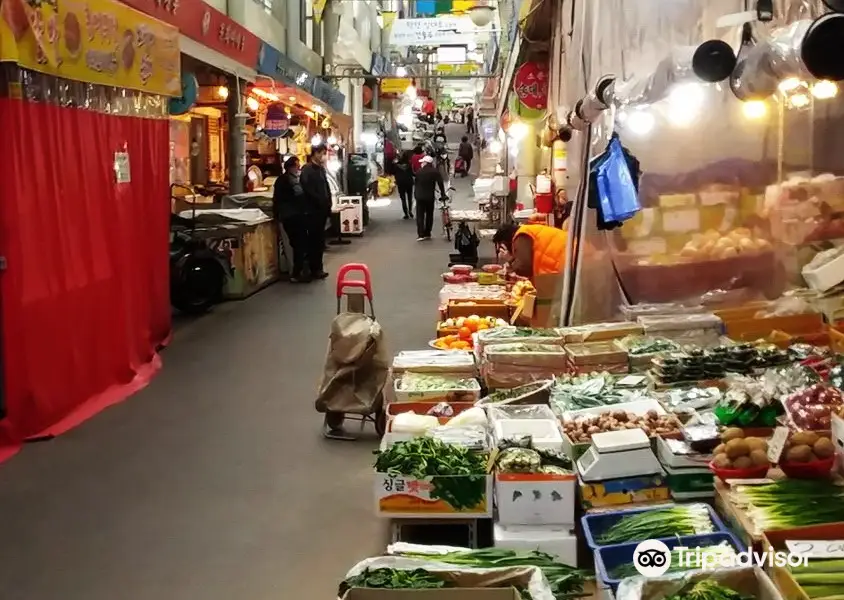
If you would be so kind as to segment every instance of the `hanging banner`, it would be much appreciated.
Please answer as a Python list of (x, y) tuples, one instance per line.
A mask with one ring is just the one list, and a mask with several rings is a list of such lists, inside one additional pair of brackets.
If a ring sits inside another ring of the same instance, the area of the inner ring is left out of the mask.
[(412, 80), (408, 78), (392, 78), (390, 79), (382, 79), (380, 83), (381, 94), (402, 94), (412, 85)]
[(315, 24), (320, 24), (322, 21), (322, 17), (328, 0), (313, 0), (313, 16)]
[(543, 66), (536, 62), (527, 62), (518, 67), (513, 78), (513, 89), (520, 103), (530, 110), (543, 110), (547, 109), (548, 87), (548, 80), (549, 76), (547, 64)]
[(268, 137), (275, 138), (281, 137), (288, 129), (289, 125), (289, 116), (286, 111), (283, 103), (279, 102), (267, 105), (264, 126), (264, 132)]
[(462, 75), (476, 75), (480, 70), (480, 66), (476, 63), (464, 63), (462, 64), (437, 64), (436, 69), (439, 74)]
[(397, 46), (407, 46), (464, 45), (468, 42), (485, 42), (493, 31), (492, 25), (481, 28), (477, 27), (467, 15), (441, 15), (435, 18), (402, 18), (394, 21), (390, 32), (390, 44)]
[(72, 80), (131, 89), (168, 96), (181, 95), (179, 36), (177, 29), (112, 0), (58, 0), (40, 2), (36, 8), (25, 0), (0, 0), (0, 61), (13, 62), (27, 69)]

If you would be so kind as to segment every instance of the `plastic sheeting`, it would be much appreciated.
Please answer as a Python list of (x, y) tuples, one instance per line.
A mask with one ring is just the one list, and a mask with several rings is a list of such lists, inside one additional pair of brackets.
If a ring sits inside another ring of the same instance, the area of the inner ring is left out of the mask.
[[(844, 133), (844, 100), (815, 100), (805, 109), (780, 108), (771, 100), (765, 117), (750, 120), (726, 83), (696, 86), (694, 101), (671, 96), (678, 83), (695, 80), (687, 67), (690, 50), (708, 39), (720, 38), (738, 49), (741, 27), (716, 28), (718, 18), (749, 9), (743, 0), (642, 0), (632, 3), (621, 0), (565, 0), (562, 9), (562, 56), (552, 72), (552, 107), (558, 116), (591, 91), (602, 76), (616, 76), (615, 95), (624, 102), (646, 107), (653, 120), (653, 131), (637, 134), (630, 119), (632, 106), (620, 118), (627, 118), (619, 129), (622, 141), (640, 160), (643, 171), (639, 194), (644, 210), (634, 221), (613, 232), (598, 232), (593, 211), (586, 212), (582, 263), (576, 273), (572, 324), (614, 318), (625, 294), (635, 303), (723, 297), (718, 291), (729, 291), (728, 298), (775, 297), (790, 287), (803, 284), (799, 269), (820, 248), (844, 237), (844, 222), (839, 233), (838, 203), (844, 212), (844, 193), (838, 194), (838, 180), (822, 174), (844, 175), (844, 143), (838, 141)], [(569, 145), (569, 196), (573, 198), (585, 174), (585, 161), (605, 150), (617, 111), (610, 108), (593, 124), (588, 151), (585, 132), (577, 132)], [(770, 39), (773, 32), (824, 13), (820, 0), (777, 0), (773, 23), (753, 25), (757, 40)], [(700, 112), (693, 120), (681, 112), (699, 102)], [(720, 245), (718, 251), (695, 252), (708, 244)], [(554, 88), (554, 72), (561, 73), (564, 80)], [(796, 208), (798, 198), (813, 200)]]

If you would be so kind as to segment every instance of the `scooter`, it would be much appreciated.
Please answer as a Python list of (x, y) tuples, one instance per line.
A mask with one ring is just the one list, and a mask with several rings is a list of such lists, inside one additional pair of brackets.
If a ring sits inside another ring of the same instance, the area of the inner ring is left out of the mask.
[[(171, 304), (182, 312), (195, 315), (205, 313), (215, 304), (222, 300), (223, 292), (227, 280), (232, 274), (230, 257), (226, 256), (224, 249), (213, 249), (203, 240), (196, 235), (195, 206), (192, 212), (192, 218), (188, 219), (171, 213), (170, 234), (170, 282)], [(171, 187), (171, 198), (175, 187), (187, 187), (174, 183)]]

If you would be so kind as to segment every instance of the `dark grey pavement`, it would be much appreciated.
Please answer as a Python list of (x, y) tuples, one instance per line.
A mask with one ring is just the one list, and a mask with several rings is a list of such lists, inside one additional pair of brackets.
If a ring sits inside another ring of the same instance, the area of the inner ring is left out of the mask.
[[(0, 469), (0, 599), (13, 600), (331, 600), (347, 568), (360, 559), (384, 550), (387, 525), (374, 516), (370, 463), (375, 441), (333, 442), (321, 438), (321, 417), (312, 410), (335, 304), (332, 280), (306, 286), (274, 285), (247, 300), (218, 307), (210, 314), (180, 328), (163, 356), (165, 367), (147, 389), (54, 441), (30, 445)], [(329, 254), (326, 265), (333, 274), (343, 262), (365, 262), (373, 272), (377, 316), (384, 327), (391, 351), (422, 347), (434, 333), (439, 275), (445, 268), (450, 245), (440, 238), (417, 244), (414, 221), (402, 221), (397, 200), (389, 207), (372, 209), (374, 224), (365, 237)], [(469, 180), (461, 180), (457, 187), (464, 196)]]

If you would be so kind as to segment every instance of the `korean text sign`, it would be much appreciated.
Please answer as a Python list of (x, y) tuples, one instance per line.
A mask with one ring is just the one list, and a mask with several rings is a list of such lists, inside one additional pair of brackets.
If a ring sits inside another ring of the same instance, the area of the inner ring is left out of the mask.
[(176, 96), (181, 93), (179, 40), (178, 30), (113, 0), (62, 0), (42, 1), (38, 7), (33, 7), (25, 0), (0, 0), (3, 6), (0, 21), (0, 60), (16, 63), (24, 68), (77, 81), (133, 89), (161, 95)]

